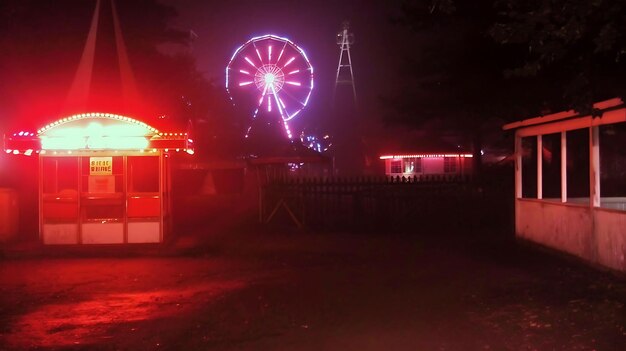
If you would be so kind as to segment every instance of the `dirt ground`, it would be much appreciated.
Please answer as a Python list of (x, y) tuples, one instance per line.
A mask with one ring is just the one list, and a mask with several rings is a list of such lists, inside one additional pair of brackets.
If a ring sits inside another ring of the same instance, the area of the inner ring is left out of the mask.
[(626, 343), (626, 279), (622, 276), (592, 268), (572, 260), (508, 239), (437, 235), (392, 235), (318, 234), (284, 231), (280, 234), (266, 232), (229, 235), (209, 235), (200, 243), (184, 236), (169, 250), (120, 254), (78, 253), (46, 253), (38, 255), (11, 255), (0, 260), (0, 350), (415, 350), (623, 350)]

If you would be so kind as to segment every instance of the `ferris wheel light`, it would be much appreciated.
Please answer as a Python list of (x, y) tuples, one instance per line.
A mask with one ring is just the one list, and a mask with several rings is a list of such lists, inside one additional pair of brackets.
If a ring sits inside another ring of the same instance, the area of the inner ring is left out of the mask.
[(277, 62), (280, 61), (281, 58), (284, 52), (285, 47), (284, 45), (277, 59)]
[(244, 57), (245, 60), (251, 65), (256, 68), (257, 68), (255, 64), (247, 57)]
[[(264, 75), (265, 84), (268, 85), (273, 85), (276, 78), (274, 74), (268, 73)], [(288, 81), (287, 83), (289, 83)]]
[[(303, 50), (287, 38), (271, 35), (265, 35), (252, 38), (235, 50), (226, 68), (226, 88), (233, 104), (251, 112), (252, 120), (256, 119), (259, 113), (279, 115), (282, 120), (285, 132), (291, 140), (292, 133), (287, 122), (296, 116), (306, 105), (310, 97), (313, 86), (313, 68)], [(253, 94), (257, 93), (258, 103), (244, 95)], [(246, 137), (248, 137), (252, 127), (251, 125), (246, 132)], [(252, 85), (256, 86), (257, 90), (246, 88)], [(290, 67), (288, 72), (285, 67)], [(267, 102), (264, 101), (267, 94)], [(285, 78), (289, 76), (289, 81)], [(283, 55), (286, 59), (282, 60)]]
[(293, 57), (292, 57), (287, 61), (283, 67), (283, 68), (286, 67), (295, 60), (295, 56)]

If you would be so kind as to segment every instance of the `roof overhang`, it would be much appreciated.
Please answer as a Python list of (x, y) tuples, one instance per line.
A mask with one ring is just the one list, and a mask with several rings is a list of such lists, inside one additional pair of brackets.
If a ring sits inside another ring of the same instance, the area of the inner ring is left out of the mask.
[[(509, 130), (541, 125), (558, 122), (570, 119), (574, 119), (584, 117), (592, 117), (590, 116), (586, 116), (573, 110), (570, 110), (548, 115), (531, 118), (506, 124), (501, 128), (504, 130)], [(599, 111), (602, 113), (618, 109), (624, 107), (624, 102), (619, 98), (614, 98), (612, 99), (596, 103), (593, 106), (594, 109)]]
[(21, 131), (5, 136), (5, 153), (31, 155), (32, 153), (86, 151), (145, 151), (149, 150), (154, 151), (161, 150), (168, 151), (181, 151), (193, 154), (193, 141), (186, 132), (161, 132), (145, 123), (133, 118), (109, 113), (84, 113), (61, 118), (39, 129), (36, 133), (31, 131)]
[(450, 158), (448, 157), (457, 158), (472, 158), (474, 154), (466, 153), (423, 153), (417, 154), (403, 154), (383, 155), (378, 158), (382, 160), (391, 159), (417, 158)]

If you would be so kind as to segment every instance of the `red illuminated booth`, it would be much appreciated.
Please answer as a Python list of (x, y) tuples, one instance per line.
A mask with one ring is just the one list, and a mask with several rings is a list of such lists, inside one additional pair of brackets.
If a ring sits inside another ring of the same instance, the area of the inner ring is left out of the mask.
[(22, 131), (5, 139), (5, 153), (39, 156), (39, 226), (40, 238), (44, 244), (115, 244), (160, 243), (164, 241), (164, 234), (170, 223), (170, 152), (186, 152), (193, 155), (192, 141), (186, 133), (163, 133), (145, 123), (129, 117), (105, 113), (88, 113), (65, 117), (45, 126), (34, 133)]

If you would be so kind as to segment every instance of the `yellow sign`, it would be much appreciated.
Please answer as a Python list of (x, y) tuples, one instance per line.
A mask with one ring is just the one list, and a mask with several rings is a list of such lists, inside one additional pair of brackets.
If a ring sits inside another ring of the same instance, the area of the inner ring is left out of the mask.
[(112, 157), (90, 157), (90, 175), (113, 175), (112, 168)]

